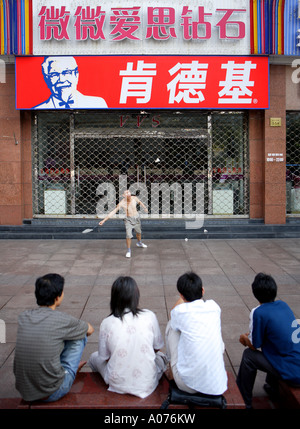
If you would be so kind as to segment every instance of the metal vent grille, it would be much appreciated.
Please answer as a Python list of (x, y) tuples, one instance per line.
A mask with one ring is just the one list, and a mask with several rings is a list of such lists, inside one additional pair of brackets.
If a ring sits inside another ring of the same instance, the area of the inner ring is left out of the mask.
[(300, 136), (300, 112), (287, 112), (286, 121), (286, 192), (287, 202), (286, 206), (288, 214), (300, 214)]
[(248, 215), (248, 135), (247, 114), (243, 112), (165, 111), (86, 111), (84, 112), (40, 112), (35, 116), (33, 157), (34, 211), (35, 215), (57, 216), (101, 217), (114, 208), (127, 187), (139, 197), (148, 208), (148, 216), (155, 218), (160, 217), (189, 218), (199, 214), (212, 215)]

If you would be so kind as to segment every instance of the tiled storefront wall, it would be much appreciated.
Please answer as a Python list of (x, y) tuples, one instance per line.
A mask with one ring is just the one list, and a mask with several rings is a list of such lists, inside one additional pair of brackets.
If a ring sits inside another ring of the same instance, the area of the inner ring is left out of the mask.
[(5, 72), (5, 82), (0, 82), (0, 224), (5, 225), (10, 225), (21, 224), (23, 219), (32, 215), (31, 192), (31, 146), (30, 115), (25, 112), (21, 113), (15, 109), (15, 73), (13, 64), (7, 64)]

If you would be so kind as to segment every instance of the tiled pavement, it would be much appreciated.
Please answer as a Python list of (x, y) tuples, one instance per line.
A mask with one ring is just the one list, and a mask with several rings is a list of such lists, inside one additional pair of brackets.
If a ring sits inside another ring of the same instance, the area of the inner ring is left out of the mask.
[[(247, 332), (249, 312), (257, 303), (251, 292), (251, 283), (256, 273), (262, 271), (273, 275), (278, 284), (278, 298), (284, 300), (291, 306), (296, 318), (300, 318), (300, 239), (257, 239), (247, 240), (234, 239), (226, 240), (148, 240), (148, 249), (137, 249), (133, 240), (132, 259), (125, 259), (125, 241), (118, 240), (0, 240), (0, 317), (6, 324), (6, 342), (0, 345), (0, 398), (20, 397), (14, 386), (13, 361), (18, 314), (24, 310), (35, 306), (34, 289), (35, 279), (39, 276), (51, 272), (57, 272), (65, 277), (65, 297), (60, 309), (89, 322), (94, 326), (95, 332), (89, 339), (83, 358), (87, 359), (91, 353), (97, 349), (98, 331), (101, 320), (109, 313), (110, 286), (118, 275), (130, 275), (136, 279), (141, 293), (141, 306), (155, 311), (163, 333), (166, 326), (170, 309), (177, 299), (176, 281), (179, 276), (187, 271), (193, 270), (201, 276), (205, 290), (205, 297), (214, 299), (222, 308), (222, 331), (226, 349), (225, 359), (226, 367), (236, 373), (238, 369), (243, 349), (238, 340), (241, 333)], [(264, 377), (260, 372), (255, 386), (256, 408), (272, 408), (262, 388)]]

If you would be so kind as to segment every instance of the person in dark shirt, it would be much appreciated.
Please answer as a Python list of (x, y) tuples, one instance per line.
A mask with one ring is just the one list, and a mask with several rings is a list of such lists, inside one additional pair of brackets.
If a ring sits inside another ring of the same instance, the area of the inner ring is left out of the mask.
[(38, 307), (21, 313), (18, 319), (18, 328), (14, 362), (14, 372), (16, 380), (16, 387), (24, 400), (29, 401), (41, 400), (56, 401), (66, 394), (71, 388), (77, 372), (84, 363), (80, 361), (88, 336), (92, 334), (94, 330), (90, 324), (57, 310), (64, 297), (64, 278), (58, 274), (48, 274), (36, 280), (35, 293)]
[(240, 343), (247, 347), (243, 354), (237, 378), (237, 383), (245, 402), (247, 408), (252, 408), (252, 393), (257, 371), (260, 370), (267, 373), (266, 382), (264, 386), (267, 393), (275, 395), (278, 393), (278, 380), (280, 378), (293, 385), (300, 386), (300, 338), (297, 337), (295, 328), (299, 328), (299, 320), (297, 320), (289, 306), (284, 302), (280, 300), (275, 300), (277, 293), (277, 285), (274, 279), (269, 275), (259, 273), (256, 276), (252, 285), (252, 290), (255, 297), (259, 302), (260, 305), (252, 310), (250, 314), (250, 332), (240, 336)]

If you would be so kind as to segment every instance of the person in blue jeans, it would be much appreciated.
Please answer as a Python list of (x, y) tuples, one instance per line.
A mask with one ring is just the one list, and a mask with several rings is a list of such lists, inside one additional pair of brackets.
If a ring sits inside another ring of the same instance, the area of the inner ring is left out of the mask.
[(256, 275), (252, 287), (252, 293), (259, 302), (259, 306), (251, 310), (250, 317), (249, 333), (240, 335), (240, 343), (247, 347), (243, 354), (237, 378), (237, 383), (245, 402), (247, 408), (252, 408), (252, 393), (258, 369), (259, 370), (267, 373), (266, 382), (264, 386), (267, 393), (274, 397), (278, 396), (278, 382), (280, 378), (292, 385), (300, 387), (300, 340), (295, 334), (295, 330), (299, 329), (299, 322), (295, 317), (290, 307), (286, 303), (281, 300), (275, 300), (277, 293), (277, 285), (274, 279), (269, 275), (262, 273)]
[(94, 328), (88, 323), (62, 312), (56, 309), (62, 304), (64, 296), (64, 278), (58, 274), (48, 274), (37, 279), (35, 286), (35, 294), (38, 307), (21, 313), (18, 318), (18, 327), (14, 363), (14, 372), (16, 380), (16, 387), (25, 401), (32, 401), (41, 400), (50, 402), (58, 400), (69, 392), (78, 371), (85, 364), (81, 361), (82, 353), (87, 341), (87, 337), (94, 332)]

